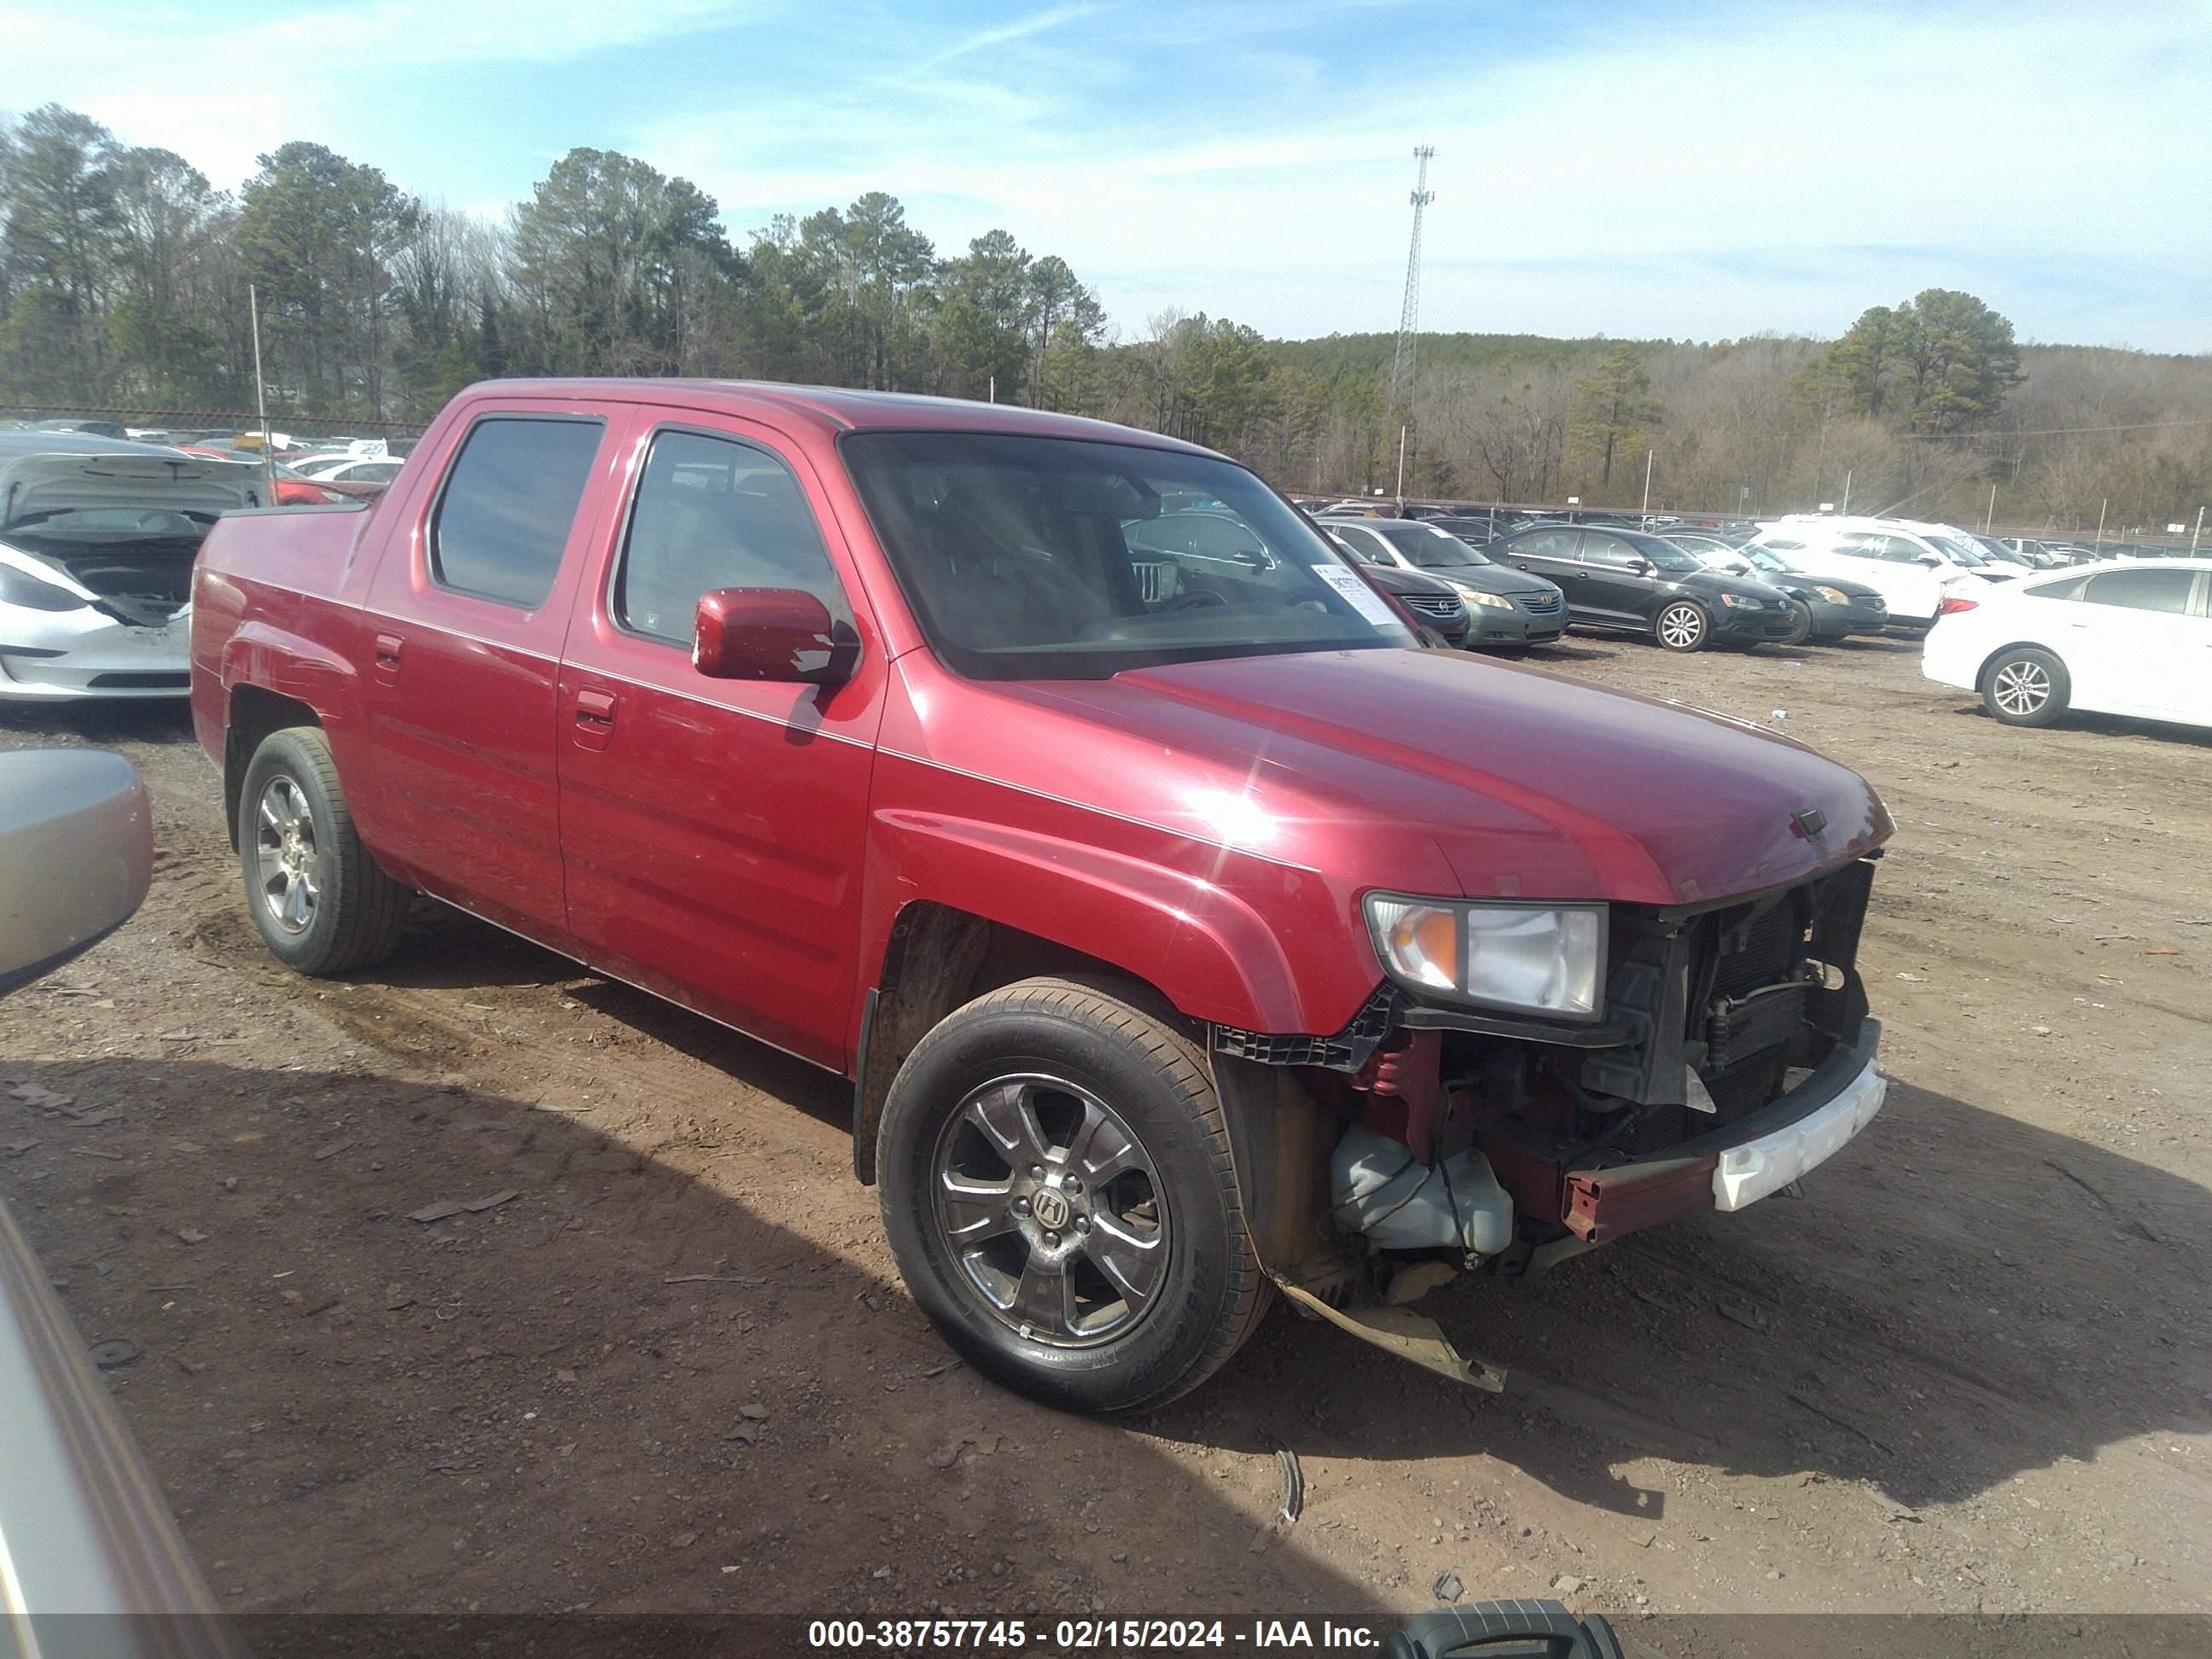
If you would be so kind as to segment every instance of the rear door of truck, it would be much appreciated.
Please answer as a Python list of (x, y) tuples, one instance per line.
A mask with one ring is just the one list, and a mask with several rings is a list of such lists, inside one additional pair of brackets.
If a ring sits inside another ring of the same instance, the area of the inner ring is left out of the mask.
[[(888, 672), (842, 532), (805, 453), (777, 430), (722, 413), (667, 406), (640, 410), (620, 510), (611, 514), (579, 592), (560, 676), (558, 772), (569, 927), (594, 965), (818, 1063), (842, 1068), (854, 981), (868, 790)], [(694, 617), (702, 592), (727, 587), (798, 588), (813, 593), (863, 641), (855, 678), (837, 687), (707, 678), (690, 660)]]
[(437, 479), (403, 503), (369, 591), (368, 660), (362, 665), (380, 802), (380, 850), (406, 864), (422, 886), (502, 925), (559, 945), (566, 932), (555, 749), (559, 659), (596, 514), (609, 498), (609, 486), (590, 487), (608, 468), (626, 420), (581, 404), (520, 398), (478, 405)]

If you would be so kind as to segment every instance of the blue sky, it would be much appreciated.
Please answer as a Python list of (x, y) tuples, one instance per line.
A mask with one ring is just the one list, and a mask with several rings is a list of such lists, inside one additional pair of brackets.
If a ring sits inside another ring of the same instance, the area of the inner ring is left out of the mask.
[(999, 225), (1035, 252), (1058, 252), (1097, 288), (1125, 335), (1170, 304), (1292, 336), (1395, 329), (1403, 276), (1415, 143), (1434, 143), (1421, 320), (1430, 329), (1709, 339), (1768, 331), (1833, 335), (1864, 308), (1933, 286), (1966, 288), (2007, 313), (2027, 339), (2212, 351), (2212, 2), (1867, 5), (1252, 0), (793, 5), (753, 0), (337, 0), (286, 9), (214, 0), (0, 0), (0, 111), (58, 100), (99, 116), (127, 140), (174, 148), (227, 187), (252, 171), (255, 154), (295, 137), (325, 143), (419, 195), (496, 216), (573, 144), (623, 149), (714, 195), (736, 240), (780, 210), (800, 214), (881, 187), (946, 252)]

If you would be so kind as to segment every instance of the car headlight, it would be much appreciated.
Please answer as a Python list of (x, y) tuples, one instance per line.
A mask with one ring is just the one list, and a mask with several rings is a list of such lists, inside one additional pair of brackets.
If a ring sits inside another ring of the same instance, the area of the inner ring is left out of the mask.
[(83, 609), (91, 602), (77, 593), (14, 565), (0, 563), (0, 603), (44, 611), (63, 612)]
[(1486, 609), (1510, 611), (1514, 608), (1510, 601), (1501, 595), (1470, 587), (1461, 586), (1457, 590), (1462, 597), (1469, 603)]
[(1386, 973), (1408, 989), (1567, 1020), (1594, 1021), (1601, 1012), (1607, 927), (1603, 905), (1534, 906), (1444, 902), (1374, 894), (1364, 902), (1371, 936)]
[(1730, 592), (1724, 592), (1720, 595), (1723, 605), (1727, 607), (1759, 610), (1765, 608), (1765, 601), (1755, 598)]
[(1850, 597), (1840, 590), (1825, 586), (1815, 586), (1812, 591), (1823, 600), (1832, 605), (1849, 605), (1851, 602)]

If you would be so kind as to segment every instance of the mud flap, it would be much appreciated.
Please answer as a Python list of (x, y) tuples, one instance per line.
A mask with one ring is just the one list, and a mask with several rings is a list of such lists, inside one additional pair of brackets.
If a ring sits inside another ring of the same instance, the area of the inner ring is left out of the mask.
[(1284, 1273), (1269, 1268), (1269, 1277), (1295, 1304), (1342, 1329), (1400, 1358), (1451, 1379), (1492, 1393), (1504, 1392), (1506, 1371), (1486, 1361), (1470, 1362), (1455, 1350), (1436, 1322), (1403, 1308), (1383, 1306), (1340, 1310), (1290, 1281)]
[[(1434, 1321), (1401, 1307), (1364, 1305), (1341, 1310), (1294, 1280), (1290, 1270), (1328, 1251), (1328, 1118), (1290, 1070), (1216, 1054), (1208, 1056), (1224, 1115), (1231, 1160), (1243, 1203), (1249, 1243), (1261, 1267), (1279, 1290), (1300, 1308), (1395, 1356), (1457, 1382), (1492, 1392), (1503, 1392), (1507, 1375), (1501, 1367), (1462, 1356)], [(1364, 1275), (1345, 1275), (1333, 1282), (1368, 1284)]]

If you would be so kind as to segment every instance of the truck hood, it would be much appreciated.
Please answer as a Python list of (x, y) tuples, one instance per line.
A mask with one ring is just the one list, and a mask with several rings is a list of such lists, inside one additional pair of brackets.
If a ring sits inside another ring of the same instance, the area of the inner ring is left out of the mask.
[[(1887, 838), (1893, 825), (1877, 795), (1855, 774), (1780, 734), (1721, 715), (1455, 653), (1386, 649), (1227, 659), (1127, 672), (1110, 679), (1022, 689), (1152, 749), (1214, 766), (1242, 804), (1225, 821), (1216, 806), (1212, 835), (1245, 822), (1249, 850), (1358, 880), (1376, 881), (1362, 851), (1414, 829), (1431, 840), (1467, 897), (1608, 898), (1612, 901), (1692, 906), (1797, 882), (1861, 855)], [(1115, 805), (1138, 816), (1160, 817), (1160, 793), (1140, 799), (1151, 768), (1090, 778), (1087, 795), (1133, 793)]]
[(258, 504), (259, 468), (142, 446), (117, 443), (109, 447), (0, 453), (0, 532), (56, 511), (122, 507), (210, 514)]

